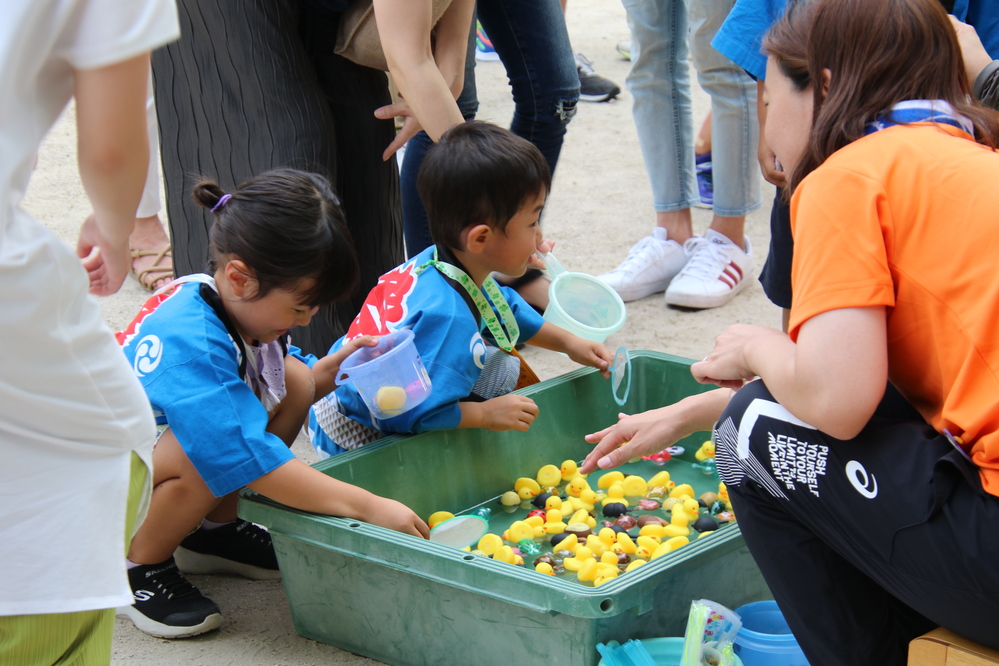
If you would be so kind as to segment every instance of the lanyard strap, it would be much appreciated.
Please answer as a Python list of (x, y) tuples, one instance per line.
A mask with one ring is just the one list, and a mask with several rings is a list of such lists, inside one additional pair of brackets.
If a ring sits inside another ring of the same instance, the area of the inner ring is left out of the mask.
[(871, 134), (895, 125), (906, 123), (930, 122), (954, 126), (974, 136), (974, 126), (970, 119), (957, 113), (950, 104), (942, 100), (907, 100), (896, 104), (886, 113), (880, 114), (876, 119), (865, 126), (865, 134)]
[[(506, 352), (512, 352), (519, 338), (520, 330), (512, 311), (495, 280), (490, 276), (485, 279), (481, 290), (465, 272), (453, 265), (439, 260), (436, 247), (433, 259), (416, 268), (415, 273), (419, 274), (429, 266), (435, 267), (440, 273), (453, 280), (463, 287), (472, 299), (486, 326), (493, 336), (498, 346)], [(495, 308), (486, 299), (487, 294)]]

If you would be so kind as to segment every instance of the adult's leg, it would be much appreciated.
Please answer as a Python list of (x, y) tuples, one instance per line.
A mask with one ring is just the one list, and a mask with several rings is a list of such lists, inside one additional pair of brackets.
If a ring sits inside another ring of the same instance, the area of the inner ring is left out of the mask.
[(511, 85), (515, 106), (510, 130), (535, 144), (544, 156), (554, 174), (567, 126), (574, 115), (579, 97), (579, 80), (562, 10), (558, 0), (479, 0), (477, 4), (478, 18), (506, 69)]
[(734, 0), (690, 0), (690, 48), (700, 85), (711, 97), (712, 170), (714, 187), (714, 213), (713, 228), (725, 233), (718, 225), (726, 225), (734, 234), (729, 238), (742, 245), (742, 227), (745, 215), (761, 206), (760, 172), (757, 156), (759, 129), (756, 114), (757, 84), (737, 65), (717, 51), (710, 43), (734, 4)]
[(687, 264), (688, 256), (683, 244), (693, 236), (691, 207), (700, 202), (695, 170), (687, 33), (688, 10), (686, 0), (623, 0), (631, 33), (632, 68), (625, 82), (633, 96), (633, 116), (652, 190), (656, 224), (652, 234), (638, 241), (618, 268), (598, 277), (617, 291), (625, 301), (636, 300), (667, 289), (673, 279)]
[(920, 420), (898, 419), (899, 410), (881, 409), (855, 440), (835, 440), (791, 416), (757, 380), (739, 391), (714, 429), (719, 471), (729, 490), (745, 540), (810, 662), (825, 665), (905, 664), (908, 641), (938, 624), (987, 645), (999, 645), (992, 622), (999, 608), (999, 578), (992, 563), (999, 541), (992, 526), (999, 517), (999, 499), (982, 492), (976, 469), (946, 439)]
[(687, 211), (687, 233), (679, 237), (670, 229), (670, 236), (682, 243), (689, 235), (689, 209), (699, 202), (694, 164), (693, 131), (687, 37), (688, 13), (686, 0), (623, 0), (632, 37), (632, 67), (625, 82), (633, 98), (633, 116), (652, 190), (654, 210), (658, 213), (673, 213)]
[[(299, 3), (294, 0), (181, 0), (178, 5), (183, 38), (154, 52), (152, 59), (168, 217), (171, 229), (176, 275), (205, 271), (211, 215), (192, 200), (190, 190), (200, 176), (210, 177), (229, 192), (252, 176), (276, 167), (290, 167), (319, 172), (335, 179), (336, 153), (333, 115), (299, 35)], [(324, 354), (338, 334), (326, 309), (305, 329), (296, 332), (296, 343), (312, 353)]]

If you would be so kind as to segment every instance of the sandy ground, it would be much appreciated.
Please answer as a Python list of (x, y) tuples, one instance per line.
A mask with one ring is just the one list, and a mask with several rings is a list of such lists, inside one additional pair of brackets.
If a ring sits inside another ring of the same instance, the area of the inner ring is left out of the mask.
[[(625, 90), (618, 100), (602, 104), (580, 103), (578, 113), (570, 125), (543, 220), (546, 236), (557, 240), (556, 255), (568, 269), (597, 274), (617, 266), (636, 239), (648, 234), (654, 223), (650, 190), (631, 115), (631, 97)], [(281, 582), (256, 582), (224, 576), (192, 576), (191, 581), (222, 607), (225, 623), (221, 630), (199, 637), (178, 641), (157, 640), (138, 631), (127, 621), (117, 620), (112, 662), (133, 664), (242, 665), (374, 664), (379, 663), (296, 635)], [(608, 339), (607, 346), (657, 350), (697, 359), (711, 351), (713, 338), (735, 322), (780, 327), (779, 311), (768, 300), (757, 282), (724, 307), (705, 311), (683, 311), (665, 308), (661, 293), (628, 305), (628, 320), (622, 329)], [(70, 244), (75, 244), (78, 227), (90, 210), (76, 171), (74, 115), (71, 107), (44, 143), (25, 205)], [(621, 4), (604, 0), (571, 0), (567, 17), (573, 46), (593, 59), (596, 70), (623, 86), (630, 64), (617, 55), (615, 44), (630, 37)], [(479, 63), (477, 71), (481, 119), (508, 124), (513, 111), (505, 74), (500, 63)], [(126, 325), (148, 295), (130, 278), (118, 294), (100, 300), (108, 326), (117, 331)], [(755, 249), (757, 276), (767, 253), (771, 186), (764, 184), (764, 206), (747, 218), (747, 233)], [(553, 377), (576, 367), (562, 355), (528, 348), (524, 354), (542, 379)], [(695, 126), (707, 114), (708, 97), (695, 86)], [(700, 232), (710, 223), (710, 211), (694, 210), (695, 231)], [(294, 449), (304, 460), (314, 461), (310, 446), (300, 440)]]

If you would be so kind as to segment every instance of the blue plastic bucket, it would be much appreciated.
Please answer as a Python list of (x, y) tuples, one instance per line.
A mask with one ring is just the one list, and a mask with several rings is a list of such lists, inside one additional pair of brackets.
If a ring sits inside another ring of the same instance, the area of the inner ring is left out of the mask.
[(745, 666), (809, 666), (807, 661), (775, 601), (751, 602), (738, 608), (736, 612), (742, 620), (742, 626), (735, 638), (735, 651), (741, 658)]

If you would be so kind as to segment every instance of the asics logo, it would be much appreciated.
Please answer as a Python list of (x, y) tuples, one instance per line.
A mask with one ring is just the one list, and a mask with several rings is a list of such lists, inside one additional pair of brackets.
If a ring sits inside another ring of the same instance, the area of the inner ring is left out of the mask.
[(148, 335), (143, 338), (137, 343), (136, 348), (133, 366), (133, 370), (137, 376), (141, 377), (155, 370), (162, 358), (163, 348), (161, 340), (156, 335)]
[(140, 602), (147, 601), (153, 597), (156, 593), (145, 590), (138, 590), (133, 593), (133, 596), (136, 602)]
[(872, 499), (877, 496), (878, 490), (877, 482), (873, 474), (869, 474), (862, 464), (856, 461), (849, 461), (845, 468), (847, 478), (853, 486), (860, 494), (869, 499)]

